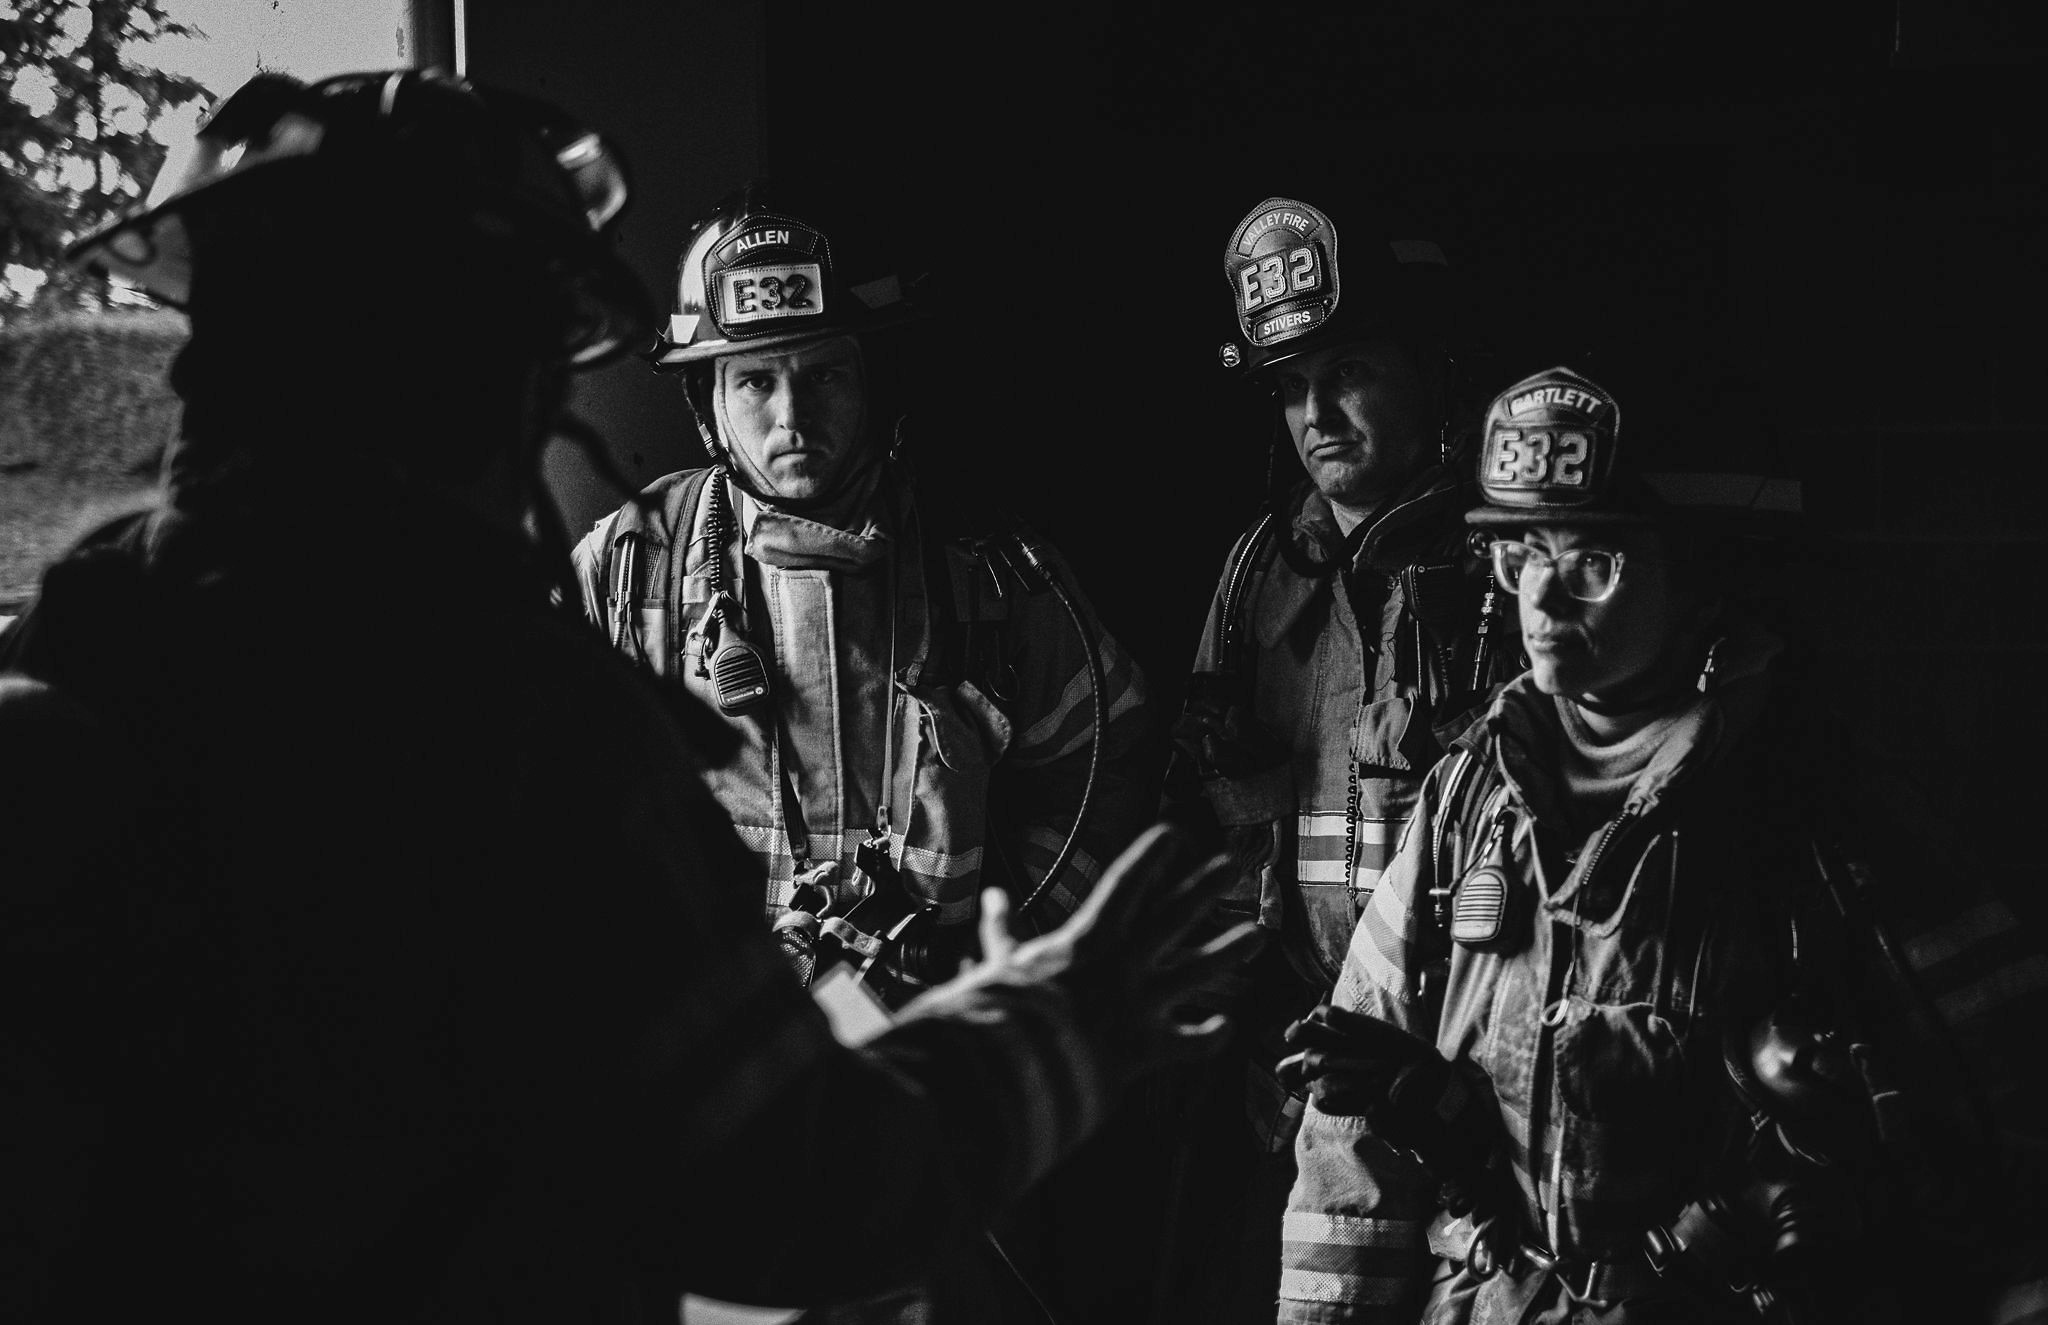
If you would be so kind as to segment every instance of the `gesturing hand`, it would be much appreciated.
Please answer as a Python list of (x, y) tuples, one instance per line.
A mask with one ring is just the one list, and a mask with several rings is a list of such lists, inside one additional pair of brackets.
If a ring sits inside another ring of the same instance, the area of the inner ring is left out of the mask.
[(998, 888), (984, 892), (981, 926), (982, 960), (964, 979), (1039, 981), (1065, 988), (1074, 1002), (1080, 1022), (1104, 1044), (1113, 1076), (1126, 1081), (1150, 1068), (1220, 1048), (1228, 1023), (1220, 1013), (1185, 1021), (1176, 1012), (1201, 986), (1245, 960), (1261, 940), (1256, 927), (1243, 923), (1204, 941), (1209, 912), (1231, 882), (1225, 856), (1197, 859), (1185, 833), (1161, 823), (1143, 833), (1114, 861), (1076, 911), (1051, 933), (1022, 941), (1012, 932), (1008, 899)]

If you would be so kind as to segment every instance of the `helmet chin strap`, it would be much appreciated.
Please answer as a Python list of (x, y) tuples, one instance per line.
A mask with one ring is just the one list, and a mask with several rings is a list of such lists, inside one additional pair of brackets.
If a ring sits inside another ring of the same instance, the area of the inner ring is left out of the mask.
[(1573, 696), (1571, 702), (1597, 716), (1611, 718), (1680, 707), (1706, 690), (1716, 659), (1720, 636), (1710, 631), (1683, 641), (1670, 657), (1643, 674), (1636, 685), (1626, 686), (1609, 697)]

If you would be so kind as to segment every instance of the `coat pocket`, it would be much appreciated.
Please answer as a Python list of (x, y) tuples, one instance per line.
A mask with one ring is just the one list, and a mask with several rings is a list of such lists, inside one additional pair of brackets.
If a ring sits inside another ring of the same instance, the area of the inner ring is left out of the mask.
[(971, 893), (970, 885), (980, 876), (979, 853), (986, 837), (992, 769), (1012, 744), (1013, 730), (1009, 720), (972, 682), (948, 686), (901, 686), (915, 716), (916, 756), (909, 769), (910, 821), (901, 827), (905, 835), (902, 862), (907, 878), (931, 901), (949, 902)]
[(1558, 1093), (1564, 1107), (1576, 1119), (1598, 1122), (1643, 1122), (1668, 1113), (1676, 1103), (1682, 1052), (1676, 1029), (1648, 1003), (1598, 1004), (1573, 996), (1555, 1033)]
[(1596, 1004), (1574, 997), (1555, 1032), (1556, 1090), (1563, 1128), (1555, 1139), (1565, 1186), (1562, 1201), (1654, 1208), (1674, 1198), (1673, 1185), (1695, 1165), (1689, 1154), (1700, 1143), (1696, 1109), (1688, 1107), (1681, 1045), (1674, 1027), (1648, 1003)]
[(951, 686), (912, 686), (904, 687), (917, 709), (921, 736), (942, 767), (955, 773), (987, 772), (1008, 749), (1015, 735), (1010, 720), (970, 681)]
[(1363, 704), (1351, 733), (1350, 757), (1367, 768), (1405, 773), (1417, 771), (1410, 731), (1415, 714), (1415, 703), (1411, 696), (1397, 695)]

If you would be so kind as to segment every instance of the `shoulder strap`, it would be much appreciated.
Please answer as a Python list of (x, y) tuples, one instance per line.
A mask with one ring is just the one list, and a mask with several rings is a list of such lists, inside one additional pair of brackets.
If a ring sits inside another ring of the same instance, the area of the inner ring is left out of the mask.
[(929, 639), (925, 656), (918, 664), (914, 684), (950, 685), (965, 677), (971, 647), (972, 622), (976, 615), (966, 600), (976, 595), (981, 564), (966, 540), (941, 537), (920, 518), (917, 529), (929, 623)]
[(1453, 943), (1451, 935), (1460, 862), (1449, 859), (1450, 833), (1455, 827), (1460, 842), (1475, 841), (1487, 810), (1497, 796), (1482, 793), (1486, 761), (1477, 749), (1460, 741), (1438, 766), (1442, 771), (1438, 807), (1432, 821), (1427, 893), (1430, 904), (1424, 972), (1425, 990), (1441, 992)]
[(1048, 591), (1048, 587), (1021, 551), (1025, 537), (1016, 527), (981, 533), (936, 531), (928, 524), (920, 524), (920, 549), (931, 616), (931, 643), (918, 678), (930, 684), (950, 684), (969, 678), (998, 702), (1015, 697), (999, 677), (1016, 599)]
[(1447, 758), (1438, 809), (1433, 821), (1430, 848), (1431, 895), (1436, 901), (1434, 916), (1447, 935), (1450, 913), (1448, 902), (1452, 886), (1445, 878), (1447, 841), (1453, 823), (1460, 829), (1460, 839), (1470, 840), (1483, 799), (1468, 794), (1478, 773), (1479, 757), (1473, 748), (1460, 743)]
[(663, 517), (669, 548), (671, 581), (679, 580), (687, 568), (688, 553), (693, 533), (701, 521), (704, 502), (712, 479), (722, 471), (714, 466), (692, 472), (669, 493), (664, 505)]
[(1217, 620), (1214, 656), (1217, 669), (1223, 671), (1235, 670), (1235, 654), (1241, 630), (1240, 620), (1246, 603), (1246, 589), (1252, 569), (1273, 536), (1277, 523), (1274, 513), (1268, 511), (1239, 539), (1232, 552), (1223, 582), (1223, 597)]
[(607, 632), (613, 646), (625, 650), (634, 644), (635, 612), (651, 577), (649, 559), (666, 566), (670, 593), (677, 591), (687, 558), (689, 532), (697, 522), (695, 512), (715, 469), (705, 468), (687, 473), (663, 494), (659, 510), (644, 492), (612, 514), (599, 554), (598, 581), (606, 586)]

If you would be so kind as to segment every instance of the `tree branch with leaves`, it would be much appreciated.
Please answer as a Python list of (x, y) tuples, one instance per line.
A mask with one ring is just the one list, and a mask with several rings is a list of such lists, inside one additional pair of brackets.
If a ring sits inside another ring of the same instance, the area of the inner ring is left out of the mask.
[(69, 270), (61, 258), (65, 244), (110, 221), (139, 201), (167, 150), (149, 132), (164, 115), (206, 94), (198, 81), (151, 67), (133, 58), (158, 38), (201, 35), (167, 16), (165, 0), (0, 0), (0, 166), (0, 317), (106, 306), (110, 295), (104, 276)]

